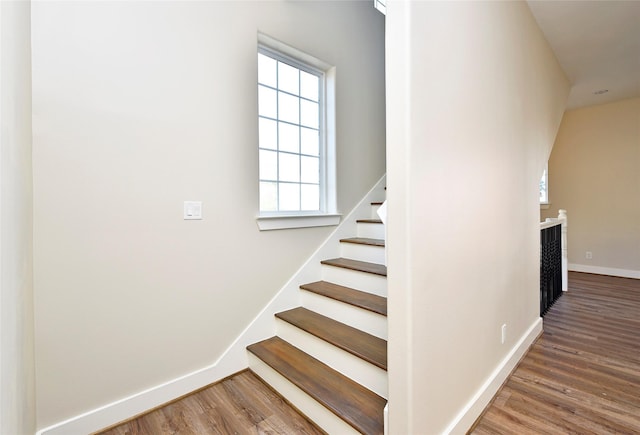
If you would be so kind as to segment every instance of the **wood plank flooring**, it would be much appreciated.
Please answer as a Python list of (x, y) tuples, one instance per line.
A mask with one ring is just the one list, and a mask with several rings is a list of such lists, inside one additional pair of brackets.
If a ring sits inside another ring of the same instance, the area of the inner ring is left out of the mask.
[(319, 435), (325, 433), (303, 417), (280, 396), (273, 391), (251, 372), (247, 370), (223, 381), (123, 424), (99, 433), (99, 435), (150, 435), (173, 434), (185, 435), (234, 434), (298, 434)]
[(569, 272), (569, 291), (560, 297), (544, 318), (544, 332), (517, 367), (470, 432), (475, 435), (500, 434), (640, 434), (640, 280)]

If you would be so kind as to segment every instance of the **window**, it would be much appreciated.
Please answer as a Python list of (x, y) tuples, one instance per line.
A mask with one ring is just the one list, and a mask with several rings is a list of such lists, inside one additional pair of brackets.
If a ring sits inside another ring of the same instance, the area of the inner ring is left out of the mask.
[(548, 204), (549, 202), (548, 189), (548, 165), (547, 165), (544, 170), (541, 178), (539, 186), (540, 196), (540, 204)]
[[(258, 76), (258, 134), (260, 211), (259, 222), (261, 229), (276, 229), (260, 225), (260, 219), (328, 215), (335, 211), (334, 199), (335, 195), (330, 189), (336, 184), (331, 181), (335, 172), (331, 146), (333, 142), (327, 133), (327, 119), (332, 120), (327, 111), (327, 72), (317, 60), (313, 63), (304, 62), (311, 57), (304, 54), (304, 61), (294, 57), (297, 51), (288, 47), (284, 52), (261, 44), (257, 54)], [(305, 224), (290, 222), (283, 227), (316, 226), (319, 222), (307, 219)], [(285, 46), (279, 42), (278, 48)]]

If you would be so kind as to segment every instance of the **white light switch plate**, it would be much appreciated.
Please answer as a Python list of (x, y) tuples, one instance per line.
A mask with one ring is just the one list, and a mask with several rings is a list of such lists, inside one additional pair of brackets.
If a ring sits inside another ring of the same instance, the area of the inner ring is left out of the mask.
[(202, 220), (202, 201), (184, 201), (184, 220)]

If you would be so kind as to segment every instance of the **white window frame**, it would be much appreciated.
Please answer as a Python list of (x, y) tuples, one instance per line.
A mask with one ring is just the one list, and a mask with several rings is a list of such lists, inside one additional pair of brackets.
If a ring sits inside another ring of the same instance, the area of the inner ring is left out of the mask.
[[(541, 208), (545, 209), (549, 207), (550, 203), (549, 202), (549, 193), (548, 170), (548, 165), (547, 163), (544, 170), (540, 180), (540, 184), (544, 183), (545, 188), (544, 191), (544, 197), (540, 199), (540, 204)], [(542, 189), (539, 190), (542, 192)]]
[[(289, 64), (304, 71), (315, 70), (324, 73), (323, 85), (321, 85), (320, 138), (320, 211), (259, 212), (257, 223), (260, 230), (268, 230), (336, 225), (340, 222), (341, 215), (336, 212), (336, 163), (335, 140), (335, 68), (301, 51), (289, 46), (266, 35), (258, 33), (258, 52), (262, 53)], [(256, 116), (256, 121), (260, 118)]]

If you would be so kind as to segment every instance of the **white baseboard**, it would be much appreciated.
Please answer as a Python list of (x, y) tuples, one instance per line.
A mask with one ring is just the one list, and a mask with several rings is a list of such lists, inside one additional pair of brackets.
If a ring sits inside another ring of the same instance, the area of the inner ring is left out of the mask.
[(320, 260), (339, 256), (341, 238), (351, 237), (355, 233), (356, 219), (370, 216), (370, 202), (380, 200), (380, 195), (384, 195), (385, 177), (384, 175), (352, 211), (344, 218), (342, 222), (320, 246), (317, 250), (293, 276), (235, 340), (216, 362), (209, 366), (92, 410), (39, 430), (35, 435), (86, 435), (121, 422), (223, 379), (248, 367), (247, 346), (275, 335), (276, 330), (275, 313), (300, 306), (301, 298), (299, 288), (301, 284), (318, 280), (321, 273)]
[(227, 371), (221, 365), (217, 363), (207, 367), (138, 393), (42, 429), (38, 431), (35, 435), (85, 435), (95, 432), (142, 413), (166, 403), (212, 383), (218, 379), (222, 379), (238, 371), (229, 367)]
[(571, 271), (581, 272), (612, 276), (628, 278), (640, 279), (640, 270), (631, 270), (614, 268), (595, 266), (569, 263), (567, 268)]
[(542, 318), (537, 318), (509, 353), (496, 368), (479, 390), (450, 424), (443, 433), (450, 434), (465, 434), (481, 414), (521, 359), (542, 332)]

